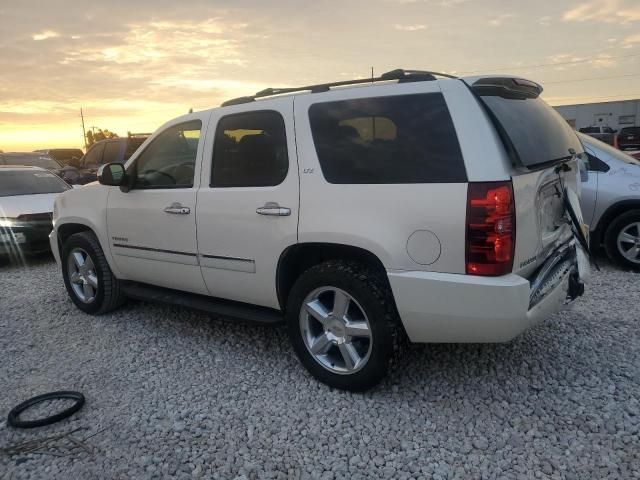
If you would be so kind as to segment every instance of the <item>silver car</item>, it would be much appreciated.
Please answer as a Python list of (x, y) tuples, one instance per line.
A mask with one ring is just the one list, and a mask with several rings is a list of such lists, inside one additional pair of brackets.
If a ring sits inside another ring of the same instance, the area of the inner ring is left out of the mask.
[(587, 170), (581, 173), (582, 191), (581, 204), (585, 222), (590, 225), (591, 235), (591, 245), (596, 246), (603, 246), (611, 259), (623, 267), (640, 270), (640, 161), (629, 155), (587, 135), (578, 133), (587, 154)]

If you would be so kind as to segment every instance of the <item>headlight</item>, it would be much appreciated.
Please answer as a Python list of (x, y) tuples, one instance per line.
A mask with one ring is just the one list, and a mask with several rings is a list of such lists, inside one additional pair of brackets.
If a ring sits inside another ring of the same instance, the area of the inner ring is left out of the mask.
[(16, 220), (11, 218), (9, 218), (3, 217), (5, 218), (0, 218), (0, 227), (6, 228), (10, 228), (14, 226), (16, 224)]

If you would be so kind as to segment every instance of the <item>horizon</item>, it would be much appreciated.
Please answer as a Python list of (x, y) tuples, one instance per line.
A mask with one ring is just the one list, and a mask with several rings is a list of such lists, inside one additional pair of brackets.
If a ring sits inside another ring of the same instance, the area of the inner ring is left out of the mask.
[(3, 63), (11, 67), (0, 70), (0, 151), (26, 151), (54, 147), (84, 148), (80, 112), (83, 107), (86, 130), (97, 127), (125, 136), (130, 132), (152, 132), (165, 122), (189, 111), (212, 109), (228, 98), (252, 94), (267, 87), (284, 87), (369, 77), (373, 66), (376, 75), (397, 68), (433, 70), (460, 75), (507, 73), (534, 80), (544, 87), (543, 99), (554, 106), (640, 99), (640, 2), (630, 0), (543, 1), (532, 5), (516, 5), (500, 0), (382, 0), (342, 2), (323, 0), (299, 10), (291, 0), (262, 4), (255, 1), (238, 2), (195, 0), (186, 8), (167, 0), (137, 0), (135, 10), (128, 1), (116, 0), (107, 5), (87, 5), (79, 1), (59, 0), (42, 5), (30, 0), (17, 5), (0, 7), (4, 25), (0, 35)]

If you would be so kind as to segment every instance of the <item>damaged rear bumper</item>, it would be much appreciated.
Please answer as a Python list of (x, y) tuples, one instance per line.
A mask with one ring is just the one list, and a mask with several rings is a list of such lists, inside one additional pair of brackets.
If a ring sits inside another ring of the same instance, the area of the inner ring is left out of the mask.
[(564, 309), (582, 293), (588, 273), (588, 265), (579, 246), (571, 242), (552, 254), (530, 280), (514, 274), (497, 277), (489, 277), (417, 271), (388, 271), (388, 276), (399, 313), (405, 329), (411, 341), (421, 343), (498, 342), (507, 341), (556, 312)]

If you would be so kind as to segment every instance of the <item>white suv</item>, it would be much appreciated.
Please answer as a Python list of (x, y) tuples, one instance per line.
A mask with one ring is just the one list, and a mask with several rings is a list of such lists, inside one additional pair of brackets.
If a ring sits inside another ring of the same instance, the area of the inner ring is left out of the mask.
[(114, 309), (128, 297), (158, 300), (205, 310), (214, 314), (272, 323), (286, 321), (291, 342), (302, 363), (318, 379), (334, 387), (360, 391), (379, 383), (406, 337), (412, 342), (505, 342), (581, 295), (588, 262), (578, 239), (584, 244), (577, 191), (577, 158), (583, 148), (569, 125), (538, 97), (542, 87), (530, 81), (508, 77), (458, 79), (437, 73), (396, 70), (378, 78), (290, 89), (270, 89), (170, 121), (150, 137), (126, 163), (102, 166), (98, 182), (63, 194), (57, 198), (51, 242), (71, 299), (84, 312), (98, 314)]

